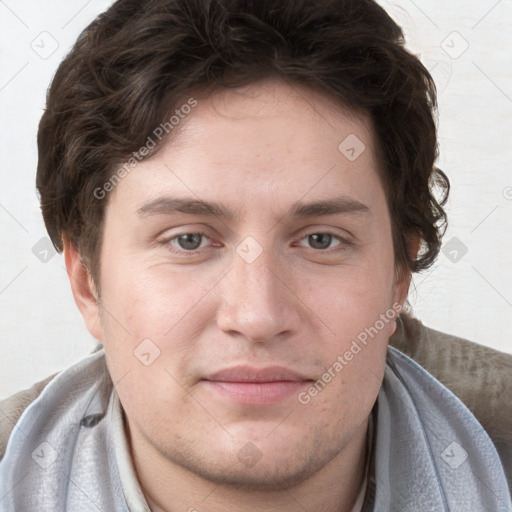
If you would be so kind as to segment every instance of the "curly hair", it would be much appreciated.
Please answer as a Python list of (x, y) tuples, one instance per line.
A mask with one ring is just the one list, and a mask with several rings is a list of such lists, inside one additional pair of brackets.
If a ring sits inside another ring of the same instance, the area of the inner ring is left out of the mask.
[[(39, 157), (36, 182), (46, 227), (56, 250), (63, 251), (63, 235), (76, 247), (98, 286), (101, 242), (106, 201), (93, 192), (103, 186), (116, 168), (130, 157), (191, 91), (213, 87), (238, 87), (263, 78), (273, 76), (329, 93), (334, 100), (372, 116), (382, 165), (381, 173), (391, 217), (395, 264), (398, 269), (415, 272), (428, 268), (437, 257), (447, 222), (444, 206), (449, 192), (449, 179), (435, 164), (438, 154), (436, 118), (437, 110), (436, 90), (432, 77), (416, 56), (407, 51), (402, 30), (374, 0), (190, 0), (118, 0), (86, 28), (59, 67), (47, 94), (47, 106), (39, 125), (38, 140)], [(421, 240), (420, 252), (412, 254), (408, 245), (412, 238)]]

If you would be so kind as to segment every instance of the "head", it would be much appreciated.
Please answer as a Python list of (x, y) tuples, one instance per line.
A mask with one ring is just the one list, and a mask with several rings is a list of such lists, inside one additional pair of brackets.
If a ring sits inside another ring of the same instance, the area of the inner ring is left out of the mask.
[[(353, 443), (369, 415), (382, 381), (387, 344), (408, 288), (411, 272), (425, 269), (436, 259), (446, 218), (442, 207), (448, 192), (448, 179), (436, 166), (435, 88), (427, 69), (404, 48), (401, 30), (375, 2), (358, 0), (286, 1), (200, 0), (118, 1), (85, 30), (56, 73), (40, 127), (37, 183), (46, 226), (56, 248), (64, 251), (75, 298), (91, 333), (103, 343), (110, 371), (127, 415), (132, 441), (153, 450), (156, 459), (170, 461), (216, 482), (252, 487), (290, 484), (313, 474)], [(287, 367), (302, 378), (294, 392), (264, 404), (233, 396), (212, 383), (216, 372), (239, 365)], [(256, 446), (261, 459), (249, 468), (237, 458), (249, 441)]]

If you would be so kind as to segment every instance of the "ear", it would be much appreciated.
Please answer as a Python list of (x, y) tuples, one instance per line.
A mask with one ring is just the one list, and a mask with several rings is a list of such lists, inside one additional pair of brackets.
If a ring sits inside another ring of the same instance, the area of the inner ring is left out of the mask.
[(75, 302), (83, 317), (87, 328), (93, 337), (102, 342), (103, 335), (100, 318), (99, 303), (99, 298), (93, 280), (89, 271), (83, 262), (78, 252), (74, 246), (65, 235), (63, 239), (65, 264)]
[[(409, 270), (404, 269), (397, 272), (397, 278), (394, 287), (393, 304), (399, 304), (401, 309), (402, 308), (407, 298), (410, 283), (412, 276)], [(416, 235), (407, 237), (407, 244), (409, 257), (412, 261), (416, 259), (421, 245), (421, 238)], [(396, 330), (396, 322), (394, 327)]]

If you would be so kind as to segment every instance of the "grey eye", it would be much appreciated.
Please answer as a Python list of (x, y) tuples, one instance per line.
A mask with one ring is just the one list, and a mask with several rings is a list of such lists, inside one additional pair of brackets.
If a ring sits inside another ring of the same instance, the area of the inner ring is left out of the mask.
[(203, 235), (195, 233), (188, 233), (178, 236), (177, 239), (178, 243), (181, 248), (187, 250), (194, 250), (198, 248), (201, 244), (202, 238)]
[(313, 248), (318, 249), (328, 249), (331, 244), (333, 237), (332, 235), (325, 233), (318, 233), (314, 234), (308, 235), (308, 241)]

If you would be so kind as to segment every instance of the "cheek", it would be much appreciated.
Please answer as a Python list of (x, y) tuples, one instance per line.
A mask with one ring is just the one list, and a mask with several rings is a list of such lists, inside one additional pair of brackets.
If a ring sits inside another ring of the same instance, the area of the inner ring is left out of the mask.
[[(337, 339), (355, 338), (364, 329), (374, 325), (381, 315), (392, 308), (393, 286), (393, 265), (391, 261), (384, 266), (382, 261), (369, 262), (371, 264), (344, 268), (334, 273), (327, 279), (318, 280), (314, 283), (310, 280), (305, 287), (303, 293), (312, 309), (323, 319), (325, 323), (335, 334), (330, 333)], [(386, 322), (384, 326), (379, 325), (384, 334), (390, 335), (393, 322)]]
[(102, 323), (106, 328), (108, 334), (104, 340), (107, 365), (121, 400), (131, 418), (145, 418), (149, 414), (154, 415), (155, 420), (151, 425), (151, 431), (156, 432), (160, 427), (159, 415), (155, 412), (170, 409), (177, 403), (186, 408), (188, 399), (184, 389), (188, 384), (184, 378), (183, 369), (191, 366), (191, 362), (197, 357), (197, 348), (193, 341), (202, 327), (198, 315), (194, 313), (194, 321), (190, 320), (188, 314), (197, 298), (195, 294), (180, 292), (162, 282), (146, 279), (143, 273), (136, 273), (132, 279), (123, 281), (113, 275), (119, 284), (113, 293), (108, 296), (109, 312), (103, 314)]
[(105, 280), (103, 303), (120, 325), (113, 327), (117, 329), (124, 326), (134, 340), (153, 337), (159, 340), (172, 335), (172, 330), (179, 326), (181, 331), (189, 326), (188, 317), (195, 314), (196, 307), (204, 298), (215, 284), (214, 276), (200, 276), (181, 269), (173, 272), (163, 264), (158, 268), (152, 268), (134, 258), (134, 260), (120, 260)]
[(329, 381), (326, 390), (322, 392), (315, 407), (332, 407), (339, 408), (339, 413), (343, 415), (347, 411), (369, 411), (379, 391), (383, 375), (389, 337), (393, 334), (396, 313), (392, 301), (394, 273), (392, 257), (370, 258), (352, 268), (345, 268), (330, 279), (322, 281), (321, 286), (316, 286), (310, 281), (305, 289), (309, 304), (321, 318), (326, 332), (322, 346), (315, 350), (320, 351), (325, 371), (323, 381)]
[(104, 343), (108, 366), (114, 382), (119, 381), (118, 390), (120, 398), (128, 407), (143, 410), (151, 403), (170, 403), (178, 399), (182, 390), (176, 382), (183, 382), (183, 368), (189, 368), (194, 360), (198, 358), (199, 345), (195, 343), (214, 313), (205, 297), (214, 284), (207, 279), (193, 279), (185, 272), (170, 272), (163, 267), (157, 271), (141, 264), (120, 260), (116, 266), (109, 266), (112, 270), (105, 279), (102, 321), (105, 332)]
[(371, 409), (381, 386), (386, 358), (388, 342), (393, 330), (395, 312), (390, 301), (390, 289), (386, 293), (373, 282), (359, 279), (330, 290), (331, 300), (327, 300), (327, 296), (323, 296), (323, 323), (329, 328), (328, 335), (320, 339), (314, 351), (316, 356), (320, 355), (323, 365), (324, 372), (309, 398), (316, 414), (328, 413), (330, 418), (342, 429), (348, 424), (356, 425), (358, 421), (363, 421)]

